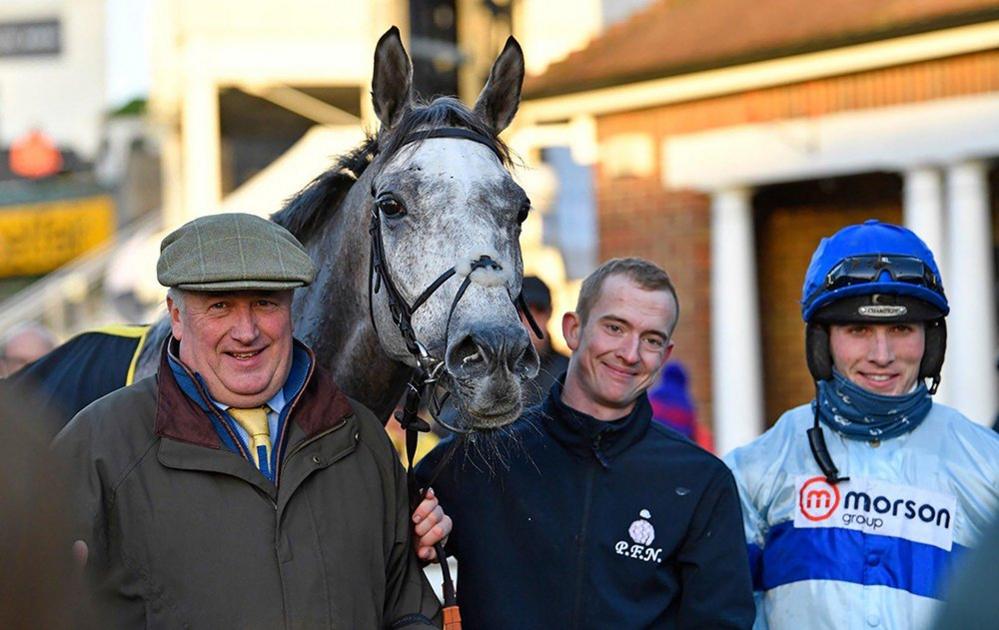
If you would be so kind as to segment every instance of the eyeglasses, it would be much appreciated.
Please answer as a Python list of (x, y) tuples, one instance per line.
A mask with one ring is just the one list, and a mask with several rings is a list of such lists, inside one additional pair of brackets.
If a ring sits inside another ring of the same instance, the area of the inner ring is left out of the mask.
[(894, 281), (924, 286), (938, 292), (942, 292), (937, 276), (921, 259), (912, 256), (890, 255), (867, 255), (846, 258), (840, 262), (827, 273), (823, 292), (861, 283), (874, 282), (882, 273), (887, 272)]

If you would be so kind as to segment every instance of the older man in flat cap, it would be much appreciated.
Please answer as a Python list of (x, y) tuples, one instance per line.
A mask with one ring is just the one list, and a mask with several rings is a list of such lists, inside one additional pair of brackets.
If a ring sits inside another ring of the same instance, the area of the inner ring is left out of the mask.
[(197, 218), (166, 237), (162, 244), (157, 277), (169, 289), (167, 300), (173, 335), (164, 348), (158, 375), (112, 393), (81, 411), (56, 439), (55, 448), (71, 463), (78, 501), (75, 517), (102, 612), (113, 627), (190, 628), (412, 628), (435, 626), (439, 605), (412, 552), (408, 499), (403, 471), (382, 426), (369, 410), (341, 393), (307, 347), (292, 338), (292, 289), (311, 283), (316, 270), (299, 242), (281, 226), (250, 215), (228, 214)]

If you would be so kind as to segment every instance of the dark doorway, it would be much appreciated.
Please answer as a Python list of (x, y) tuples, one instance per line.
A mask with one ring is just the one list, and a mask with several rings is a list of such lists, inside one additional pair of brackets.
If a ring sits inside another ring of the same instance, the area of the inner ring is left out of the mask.
[(871, 218), (898, 224), (902, 219), (902, 178), (896, 174), (875, 173), (862, 175), (760, 187), (754, 197), (757, 261), (764, 376), (765, 409), (768, 424), (773, 424), (783, 411), (807, 402), (814, 397), (814, 387), (804, 358), (804, 329), (800, 308), (801, 288), (811, 255), (822, 237), (830, 235), (842, 227)]

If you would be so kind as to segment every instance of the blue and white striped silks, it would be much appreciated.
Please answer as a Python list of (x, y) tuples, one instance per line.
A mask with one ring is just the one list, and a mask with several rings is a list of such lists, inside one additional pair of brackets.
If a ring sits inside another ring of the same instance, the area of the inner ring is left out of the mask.
[(734, 472), (740, 493), (757, 598), (757, 630), (916, 628), (927, 626), (939, 604), (943, 586), (954, 563), (968, 547), (973, 547), (999, 507), (999, 436), (948, 407), (935, 403), (924, 422), (912, 432), (876, 444), (846, 439), (826, 427), (824, 431), (832, 459), (849, 481), (832, 486), (825, 482), (809, 450), (806, 431), (815, 420), (807, 404), (785, 413), (773, 428), (751, 444), (733, 451), (724, 459)]

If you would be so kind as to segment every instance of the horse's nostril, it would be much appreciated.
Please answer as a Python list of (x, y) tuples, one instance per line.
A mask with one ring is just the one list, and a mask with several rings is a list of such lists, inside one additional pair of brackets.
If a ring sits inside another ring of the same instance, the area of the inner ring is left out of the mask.
[(478, 329), (467, 334), (451, 346), (445, 354), (447, 369), (453, 374), (467, 378), (477, 377), (500, 370), (521, 378), (532, 378), (536, 375), (539, 364), (539, 358), (524, 330), (519, 326), (509, 326), (492, 328)]
[(509, 366), (510, 371), (525, 379), (529, 379), (533, 378), (537, 375), (540, 365), (540, 360), (538, 355), (532, 344), (528, 340), (519, 353), (513, 353)]
[(473, 369), (485, 360), (483, 352), (470, 335), (463, 338), (460, 342), (455, 344), (447, 351), (446, 358), (446, 363), (449, 370), (454, 371), (456, 370), (465, 371)]

